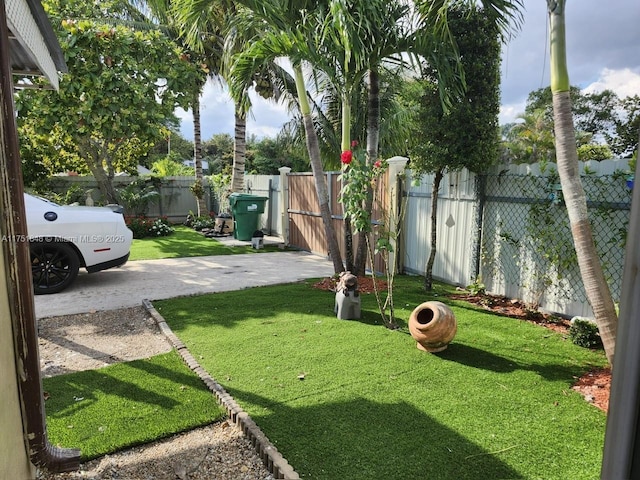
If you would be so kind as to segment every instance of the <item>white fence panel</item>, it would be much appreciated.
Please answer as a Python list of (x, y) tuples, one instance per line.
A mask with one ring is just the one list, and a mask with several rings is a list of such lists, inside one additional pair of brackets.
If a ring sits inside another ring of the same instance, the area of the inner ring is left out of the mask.
[(280, 175), (245, 175), (245, 192), (250, 194), (269, 198), (265, 205), (265, 210), (261, 217), (261, 228), (267, 235), (282, 236), (282, 219), (280, 201)]
[[(194, 182), (194, 176), (176, 176), (174, 177), (164, 177), (159, 188), (160, 197), (150, 205), (147, 216), (151, 217), (160, 216), (166, 216), (170, 222), (175, 223), (183, 222), (189, 213), (197, 214), (197, 203), (195, 197), (190, 189)], [(210, 200), (206, 179), (205, 181), (205, 202), (211, 211), (211, 198)], [(208, 212), (203, 212), (204, 216), (208, 215)]]
[[(579, 162), (579, 169), (581, 174), (587, 171), (599, 176), (610, 175), (620, 171), (624, 172), (629, 170), (629, 159), (610, 159), (608, 160)], [(494, 173), (504, 172), (509, 174), (518, 175), (547, 175), (552, 171), (557, 171), (556, 164), (549, 163), (542, 167), (538, 164), (500, 165), (494, 167)]]
[[(467, 285), (471, 282), (473, 274), (472, 255), (469, 255), (473, 245), (475, 217), (474, 176), (466, 171), (445, 174), (441, 184), (440, 193), (438, 197), (436, 256), (433, 269), (434, 278), (458, 285)], [(433, 175), (425, 175), (417, 185), (412, 185), (412, 177), (409, 171), (407, 185), (411, 185), (408, 192), (404, 228), (404, 269), (409, 273), (424, 275), (430, 252), (431, 226), (431, 194), (433, 182)]]

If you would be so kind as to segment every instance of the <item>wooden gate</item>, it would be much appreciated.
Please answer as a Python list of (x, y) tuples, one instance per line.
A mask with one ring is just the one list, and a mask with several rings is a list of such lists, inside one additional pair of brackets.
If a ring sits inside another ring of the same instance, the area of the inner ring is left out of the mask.
[[(289, 246), (329, 257), (328, 247), (313, 177), (312, 173), (289, 173), (288, 180), (289, 200), (288, 198), (289, 240)], [(340, 172), (325, 172), (328, 189), (330, 209), (332, 216), (333, 226), (337, 234), (341, 257), (345, 258), (345, 246), (343, 214), (342, 206), (339, 200), (341, 186), (340, 177)], [(385, 228), (383, 218), (387, 209), (388, 201), (387, 174), (378, 183), (378, 191), (372, 216), (373, 234), (375, 235), (381, 228)], [(384, 263), (380, 255), (376, 255), (375, 269), (379, 272), (384, 271)], [(356, 237), (354, 233), (354, 253), (357, 247)]]

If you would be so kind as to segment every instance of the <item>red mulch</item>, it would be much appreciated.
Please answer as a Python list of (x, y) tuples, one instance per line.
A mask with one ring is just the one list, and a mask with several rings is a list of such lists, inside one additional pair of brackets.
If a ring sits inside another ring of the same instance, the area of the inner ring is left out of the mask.
[[(568, 336), (569, 326), (569, 321), (558, 317), (529, 309), (522, 302), (499, 296), (487, 295), (476, 295), (463, 291), (450, 297), (469, 302), (501, 315), (532, 322), (559, 333)], [(597, 368), (578, 378), (572, 389), (580, 393), (587, 401), (603, 411), (608, 412), (611, 378), (611, 372), (610, 367)], [(358, 290), (363, 293), (373, 293), (373, 279), (369, 277), (358, 277)], [(337, 281), (336, 277), (328, 277), (315, 284), (313, 287), (334, 292)], [(387, 285), (385, 281), (377, 279), (377, 286), (380, 291), (386, 290)]]
[[(358, 276), (358, 291), (361, 293), (374, 293), (374, 286), (372, 277), (366, 276)], [(313, 287), (323, 290), (336, 291), (337, 277), (327, 277), (316, 283)], [(387, 287), (387, 282), (380, 279), (376, 279), (376, 285), (379, 291), (384, 291)]]

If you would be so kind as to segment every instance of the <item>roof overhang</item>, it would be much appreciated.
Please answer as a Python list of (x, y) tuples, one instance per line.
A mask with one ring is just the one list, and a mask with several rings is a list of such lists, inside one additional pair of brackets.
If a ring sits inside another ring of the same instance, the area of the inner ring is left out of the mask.
[[(58, 89), (59, 72), (67, 72), (63, 54), (55, 34), (39, 0), (6, 0), (6, 8), (7, 24), (9, 31), (9, 47), (11, 58), (12, 71), (14, 75), (29, 76), (44, 76), (54, 89)], [(16, 87), (20, 87), (19, 83)]]

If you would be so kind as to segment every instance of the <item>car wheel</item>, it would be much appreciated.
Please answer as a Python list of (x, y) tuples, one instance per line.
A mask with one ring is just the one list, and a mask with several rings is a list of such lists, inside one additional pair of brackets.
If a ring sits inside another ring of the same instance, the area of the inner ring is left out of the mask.
[(35, 294), (48, 294), (60, 292), (72, 284), (78, 274), (80, 262), (77, 253), (70, 245), (63, 243), (35, 242), (30, 245), (31, 263), (34, 291)]

